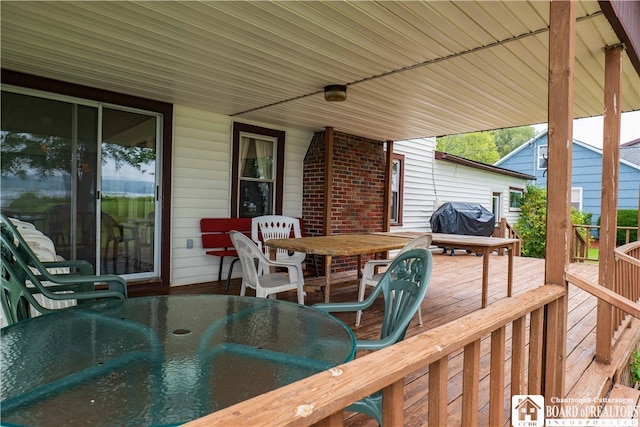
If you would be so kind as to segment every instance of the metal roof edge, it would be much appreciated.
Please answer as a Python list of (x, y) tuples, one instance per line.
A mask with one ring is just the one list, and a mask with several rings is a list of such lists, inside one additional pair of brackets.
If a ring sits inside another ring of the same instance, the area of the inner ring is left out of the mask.
[(434, 151), (434, 159), (439, 160), (446, 161), (466, 166), (477, 169), (518, 178), (530, 180), (536, 180), (535, 176), (530, 175), (492, 165), (486, 164), (472, 160), (439, 151)]

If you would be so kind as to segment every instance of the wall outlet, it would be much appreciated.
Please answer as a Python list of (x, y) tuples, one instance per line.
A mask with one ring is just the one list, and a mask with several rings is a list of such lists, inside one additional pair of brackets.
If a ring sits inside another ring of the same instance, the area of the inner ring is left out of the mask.
[(186, 242), (186, 248), (188, 249), (192, 249), (193, 247), (193, 239), (187, 239)]

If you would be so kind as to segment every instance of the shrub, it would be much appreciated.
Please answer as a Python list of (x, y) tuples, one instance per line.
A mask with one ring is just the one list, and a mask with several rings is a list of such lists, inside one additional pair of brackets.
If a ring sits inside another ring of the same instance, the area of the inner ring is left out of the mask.
[[(629, 241), (633, 242), (638, 240), (638, 234), (637, 230), (638, 224), (638, 209), (622, 209), (617, 211), (617, 227), (634, 227), (637, 229), (630, 231)], [(626, 243), (626, 230), (618, 230), (616, 236), (616, 244), (621, 245)], [(601, 222), (600, 216), (597, 221), (597, 225), (600, 226)]]
[(633, 351), (632, 358), (630, 365), (630, 369), (632, 384), (634, 384), (639, 381), (640, 381), (640, 351), (639, 353), (637, 349)]
[(521, 214), (514, 227), (516, 231), (522, 239), (522, 256), (537, 258), (544, 258), (546, 247), (546, 235), (547, 193), (545, 188), (540, 188), (533, 185), (528, 185), (522, 201), (521, 210)]
[[(516, 231), (522, 239), (522, 256), (537, 258), (544, 258), (546, 250), (546, 230), (547, 208), (547, 192), (545, 188), (540, 188), (533, 185), (528, 185), (524, 195), (521, 207), (521, 214), (514, 227)], [(581, 212), (571, 208), (571, 219), (574, 224), (583, 224), (587, 225), (591, 224), (592, 214)], [(586, 230), (583, 229), (579, 232), (586, 234)]]

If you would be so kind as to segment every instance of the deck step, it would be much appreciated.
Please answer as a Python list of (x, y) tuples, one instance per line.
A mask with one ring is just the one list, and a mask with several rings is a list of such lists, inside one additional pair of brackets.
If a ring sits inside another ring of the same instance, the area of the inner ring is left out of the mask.
[(619, 384), (615, 384), (612, 389), (609, 395), (605, 400), (598, 418), (604, 419), (627, 420), (638, 420), (638, 404), (640, 400), (640, 390)]
[(569, 402), (575, 402), (570, 405), (573, 406), (576, 414), (586, 414), (591, 412), (595, 402), (601, 402), (609, 392), (612, 386), (611, 378), (607, 375), (600, 373), (591, 373), (588, 375), (583, 375), (568, 394), (565, 399)]

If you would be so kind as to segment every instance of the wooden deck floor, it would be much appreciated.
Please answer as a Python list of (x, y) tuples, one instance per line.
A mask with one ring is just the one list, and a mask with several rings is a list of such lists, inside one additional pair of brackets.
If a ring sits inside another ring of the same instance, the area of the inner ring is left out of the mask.
[[(481, 282), (482, 258), (462, 253), (452, 257), (434, 251), (434, 267), (427, 296), (422, 306), (424, 323), (421, 327), (414, 318), (407, 333), (407, 338), (456, 319), (481, 308)], [(571, 285), (569, 292), (569, 306), (565, 394), (574, 396), (589, 394), (585, 387), (595, 387), (590, 379), (593, 375), (587, 374), (593, 365), (595, 349), (596, 298)], [(407, 379), (405, 387), (405, 426), (425, 426), (428, 420), (427, 407), (428, 371), (415, 373)], [(544, 280), (544, 260), (515, 257), (513, 294), (517, 295), (542, 285)], [(462, 378), (462, 354), (450, 356), (449, 365), (449, 387), (448, 391), (449, 425), (460, 425)], [(383, 306), (381, 301), (365, 312), (360, 327), (355, 327), (355, 314), (338, 314), (355, 331), (357, 338), (362, 339), (377, 336)], [(507, 257), (491, 255), (488, 304), (506, 297), (506, 279)], [(346, 280), (344, 285), (332, 286), (331, 302), (354, 300), (358, 297), (355, 272), (332, 275), (335, 280)], [(488, 422), (489, 349), (488, 342), (482, 344), (482, 359), (481, 390), (487, 389), (480, 397), (480, 422), (485, 426)], [(204, 284), (176, 287), (172, 287), (167, 293), (224, 293), (224, 282), (213, 282)], [(574, 264), (571, 268), (575, 273), (593, 281), (597, 281), (598, 267), (592, 264)], [(376, 425), (374, 421), (360, 414), (345, 413), (345, 425), (351, 427)], [(322, 293), (310, 288), (304, 301), (308, 305), (323, 301)], [(505, 404), (505, 419), (509, 419), (510, 385), (506, 383)], [(233, 279), (229, 293), (239, 294), (240, 281)], [(295, 293), (279, 294), (278, 298), (296, 301)], [(308, 277), (305, 284), (310, 285), (323, 278)], [(150, 293), (133, 291), (129, 296), (133, 297)], [(510, 348), (510, 329), (507, 333), (507, 349)]]

